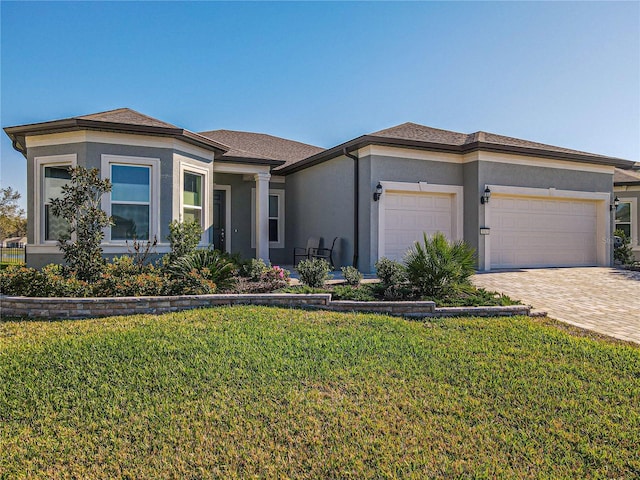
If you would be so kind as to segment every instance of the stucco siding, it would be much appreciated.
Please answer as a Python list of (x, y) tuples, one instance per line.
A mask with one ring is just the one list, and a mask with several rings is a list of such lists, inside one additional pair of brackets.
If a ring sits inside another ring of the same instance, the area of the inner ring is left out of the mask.
[(288, 263), (292, 262), (293, 246), (305, 246), (309, 237), (321, 237), (325, 246), (330, 246), (334, 237), (341, 237), (341, 242), (336, 247), (334, 261), (337, 267), (351, 264), (353, 253), (353, 227), (354, 211), (353, 176), (354, 168), (352, 159), (342, 156), (316, 166), (296, 172), (287, 176), (286, 185), (286, 244), (288, 248), (286, 252), (289, 256)]

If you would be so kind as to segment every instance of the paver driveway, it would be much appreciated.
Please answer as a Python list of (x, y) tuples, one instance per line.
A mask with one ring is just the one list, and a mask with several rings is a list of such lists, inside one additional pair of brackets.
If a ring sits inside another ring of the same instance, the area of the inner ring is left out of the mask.
[(624, 340), (640, 343), (640, 273), (610, 268), (591, 267), (587, 268), (569, 268), (529, 269), (475, 274), (472, 279), (476, 286), (503, 293), (526, 304), (530, 304), (536, 310), (546, 311), (551, 318)]

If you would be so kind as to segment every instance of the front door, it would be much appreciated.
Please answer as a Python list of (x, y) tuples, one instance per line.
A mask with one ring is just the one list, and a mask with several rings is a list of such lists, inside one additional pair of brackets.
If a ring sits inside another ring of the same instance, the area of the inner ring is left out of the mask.
[(226, 251), (226, 203), (227, 199), (225, 190), (214, 190), (213, 227), (213, 240), (214, 248), (221, 251)]

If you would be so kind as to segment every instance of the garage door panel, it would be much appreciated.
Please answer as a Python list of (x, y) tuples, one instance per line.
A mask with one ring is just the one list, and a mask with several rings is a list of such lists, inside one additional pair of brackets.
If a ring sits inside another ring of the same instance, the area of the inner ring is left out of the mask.
[(423, 241), (423, 231), (430, 235), (438, 231), (442, 232), (451, 239), (452, 225), (452, 195), (427, 193), (421, 194), (400, 193), (386, 192), (385, 197), (384, 256), (396, 260), (401, 260), (409, 248), (417, 241)]
[(521, 267), (597, 265), (597, 209), (594, 201), (509, 197), (496, 197), (491, 199), (491, 268), (514, 268)]

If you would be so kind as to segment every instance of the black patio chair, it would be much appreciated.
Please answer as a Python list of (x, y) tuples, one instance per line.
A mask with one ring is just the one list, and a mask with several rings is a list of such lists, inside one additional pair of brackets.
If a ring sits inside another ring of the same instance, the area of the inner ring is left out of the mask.
[(332, 256), (336, 245), (340, 237), (335, 237), (330, 248), (316, 248), (312, 251), (310, 256), (313, 258), (320, 258), (328, 261), (333, 271), (335, 267)]
[(311, 259), (311, 252), (318, 250), (320, 239), (316, 237), (309, 237), (306, 247), (294, 247), (294, 258), (293, 262), (294, 268), (297, 264), (297, 259)]

